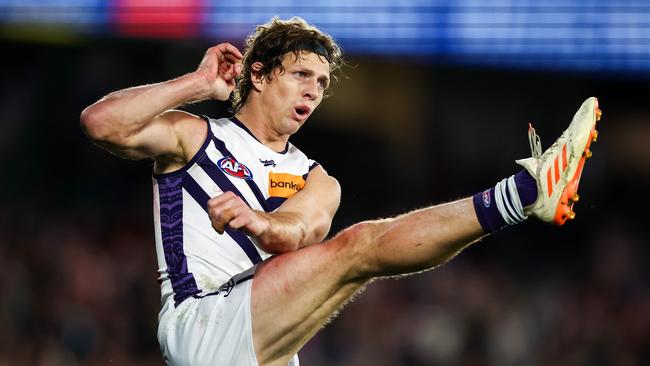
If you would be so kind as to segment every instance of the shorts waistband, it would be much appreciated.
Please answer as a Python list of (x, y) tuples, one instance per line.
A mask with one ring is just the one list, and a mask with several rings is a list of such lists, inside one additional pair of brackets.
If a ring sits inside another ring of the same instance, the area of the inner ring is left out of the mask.
[(225, 298), (229, 295), (233, 288), (238, 285), (254, 278), (254, 276), (257, 265), (255, 265), (247, 270), (238, 274), (234, 276), (229, 280), (225, 283), (221, 285), (217, 291), (205, 294), (200, 295), (198, 294), (192, 296), (195, 298), (205, 298), (203, 297), (218, 295), (225, 292)]

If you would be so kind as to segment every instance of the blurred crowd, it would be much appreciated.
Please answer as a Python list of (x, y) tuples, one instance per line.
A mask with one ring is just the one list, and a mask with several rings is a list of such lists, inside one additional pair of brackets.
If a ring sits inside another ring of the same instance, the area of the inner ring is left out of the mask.
[(3, 325), (0, 329), (0, 365), (40, 365), (44, 366), (85, 365), (161, 365), (162, 361), (156, 342), (156, 326), (159, 297), (155, 272), (155, 256), (147, 230), (131, 230), (122, 224), (103, 232), (98, 225), (87, 224), (81, 217), (52, 217), (31, 232), (16, 232), (18, 236), (2, 237), (6, 244), (1, 249), (0, 283), (3, 290), (0, 299), (0, 318)]
[[(523, 237), (524, 233), (500, 233), (477, 244), (448, 264), (427, 273), (406, 278), (377, 280), (344, 309), (339, 317), (321, 332), (301, 353), (303, 365), (325, 365), (597, 365), (642, 366), (650, 360), (650, 293), (645, 253), (639, 251), (645, 240), (619, 217), (599, 225), (589, 234), (590, 246), (563, 240), (556, 255), (562, 256), (562, 246), (579, 246), (591, 248), (580, 261), (572, 263), (540, 257), (540, 264), (528, 259), (522, 268), (484, 255), (490, 246), (526, 246), (531, 258), (543, 243)], [(156, 341), (156, 316), (159, 306), (152, 236), (147, 227), (123, 222), (108, 231), (80, 217), (67, 216), (50, 219), (36, 231), (20, 233), (21, 237), (2, 237), (6, 244), (1, 247), (0, 283), (3, 290), (0, 297), (0, 365), (158, 365), (163, 364)], [(553, 240), (562, 241), (562, 234), (555, 232)]]

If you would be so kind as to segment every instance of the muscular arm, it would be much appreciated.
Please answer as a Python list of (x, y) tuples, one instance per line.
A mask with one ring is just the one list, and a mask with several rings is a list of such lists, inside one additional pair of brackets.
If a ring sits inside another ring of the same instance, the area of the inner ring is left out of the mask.
[(85, 109), (81, 115), (82, 127), (91, 140), (110, 151), (122, 157), (135, 160), (162, 155), (181, 155), (181, 147), (174, 126), (185, 119), (191, 119), (192, 115), (178, 111), (168, 110), (200, 96), (197, 79), (194, 74), (188, 74), (177, 79), (157, 84), (135, 87), (111, 93)]
[(305, 187), (288, 199), (274, 212), (268, 213), (252, 210), (237, 196), (230, 192), (225, 193), (212, 199), (208, 203), (209, 211), (213, 226), (218, 232), (223, 233), (225, 226), (235, 229), (241, 229), (257, 239), (260, 246), (267, 252), (276, 254), (292, 251), (322, 241), (329, 231), (332, 220), (340, 202), (340, 187), (336, 179), (328, 175), (322, 167), (318, 166), (311, 171), (306, 181)]
[(84, 110), (80, 117), (82, 127), (91, 140), (112, 152), (123, 157), (131, 159), (140, 159), (164, 155), (174, 157), (187, 157), (184, 141), (183, 126), (191, 125), (185, 121), (199, 121), (198, 117), (185, 112), (169, 110), (181, 104), (208, 99), (226, 100), (235, 86), (235, 78), (241, 70), (241, 55), (236, 48), (228, 44), (221, 44), (207, 50), (201, 63), (196, 71), (166, 82), (129, 88), (109, 94)]

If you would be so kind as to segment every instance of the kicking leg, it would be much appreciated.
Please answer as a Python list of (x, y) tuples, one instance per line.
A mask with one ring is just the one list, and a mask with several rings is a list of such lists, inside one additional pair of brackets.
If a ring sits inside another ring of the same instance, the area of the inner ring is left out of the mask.
[(260, 365), (286, 366), (290, 359), (328, 320), (352, 296), (372, 278), (417, 272), (436, 267), (450, 259), (464, 248), (487, 234), (524, 220), (529, 215), (560, 225), (573, 216), (573, 202), (577, 201), (577, 188), (585, 161), (590, 155), (589, 144), (596, 139), (595, 125), (600, 116), (597, 99), (591, 98), (585, 101), (574, 117), (569, 127), (547, 151), (542, 155), (533, 129), (530, 134), (533, 158), (518, 161), (526, 170), (500, 182), (493, 188), (469, 198), (412, 212), (395, 218), (360, 223), (345, 230), (329, 241), (275, 257), (260, 265), (253, 281), (251, 309), (252, 313), (254, 346)]
[(485, 235), (476, 216), (471, 197), (458, 201), (415, 211), (396, 218), (364, 222), (348, 228), (329, 241), (275, 257), (259, 266), (253, 279), (252, 308), (254, 343), (260, 365), (286, 365), (290, 359), (328, 320), (350, 297), (372, 278), (416, 272), (432, 268), (448, 260), (469, 244)]

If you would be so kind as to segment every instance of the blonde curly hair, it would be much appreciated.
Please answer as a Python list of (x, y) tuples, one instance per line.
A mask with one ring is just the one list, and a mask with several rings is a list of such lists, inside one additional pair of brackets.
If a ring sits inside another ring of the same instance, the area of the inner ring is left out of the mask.
[[(331, 73), (341, 68), (344, 64), (340, 47), (333, 38), (299, 17), (284, 20), (274, 17), (267, 23), (257, 26), (255, 31), (246, 38), (242, 72), (237, 78), (237, 85), (232, 96), (232, 109), (234, 113), (238, 112), (246, 102), (253, 87), (252, 74), (265, 77), (269, 82), (274, 69), (279, 68), (281, 73), (284, 72), (282, 61), (284, 55), (289, 52), (293, 52), (296, 57), (300, 57), (300, 52), (305, 51), (314, 52), (326, 60), (329, 64)], [(251, 70), (254, 62), (260, 62), (264, 65), (259, 71)], [(336, 75), (332, 75), (332, 79), (336, 79)]]

